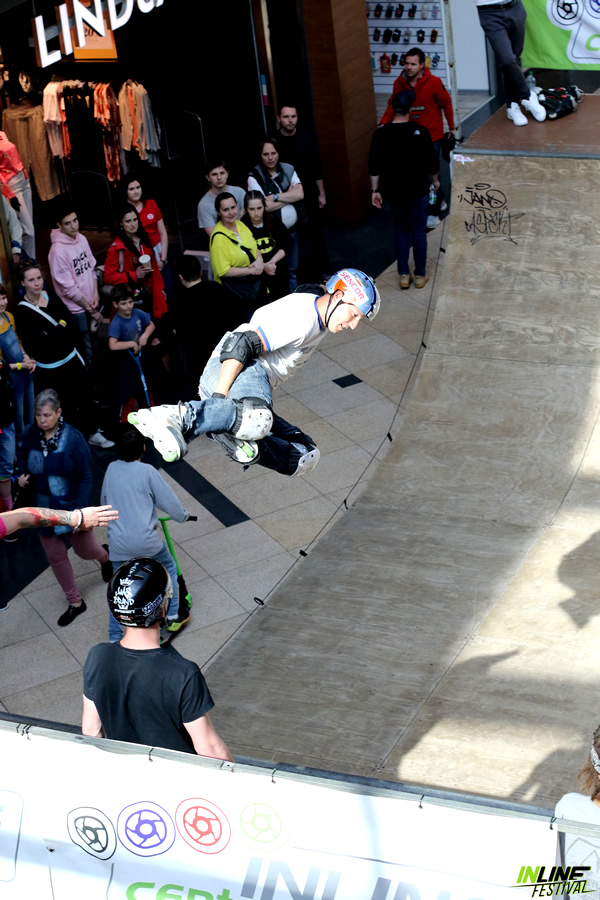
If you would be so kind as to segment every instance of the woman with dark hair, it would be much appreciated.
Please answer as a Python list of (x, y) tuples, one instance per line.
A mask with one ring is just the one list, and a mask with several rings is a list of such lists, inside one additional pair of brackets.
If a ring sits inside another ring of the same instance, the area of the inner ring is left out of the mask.
[(134, 207), (138, 214), (140, 222), (150, 241), (160, 269), (162, 270), (167, 260), (168, 248), (168, 237), (161, 212), (154, 200), (145, 198), (144, 186), (139, 176), (135, 172), (131, 172), (122, 179), (121, 184), (124, 193), (123, 202)]
[[(559, 800), (555, 810), (555, 816), (576, 822), (584, 822), (600, 827), (600, 725), (592, 736), (588, 757), (578, 774), (578, 780), (586, 793), (568, 793)], [(600, 840), (587, 836), (560, 831), (559, 836), (560, 863), (563, 867), (584, 865), (588, 864), (590, 858), (597, 857), (600, 846)], [(598, 872), (589, 872), (590, 878), (587, 879), (587, 891), (598, 891), (600, 887)]]
[(167, 312), (167, 305), (164, 290), (164, 283), (150, 239), (142, 225), (137, 210), (130, 204), (126, 204), (117, 216), (117, 236), (107, 252), (104, 270), (104, 282), (109, 285), (128, 284), (132, 287), (137, 304), (142, 306), (155, 320), (163, 317)]
[[(24, 441), (25, 472), (19, 477), (18, 484), (23, 488), (31, 483), (33, 490), (33, 505), (45, 508), (63, 510), (82, 509), (89, 506), (92, 483), (92, 462), (90, 452), (81, 433), (64, 422), (59, 396), (53, 389), (45, 389), (35, 397), (35, 423), (28, 428)], [(83, 515), (75, 528), (66, 523), (50, 525), (38, 531), (43, 548), (56, 578), (66, 595), (69, 605), (67, 611), (58, 618), (58, 626), (67, 626), (87, 608), (80, 594), (68, 556), (68, 548), (64, 537), (68, 534), (72, 548), (79, 557), (86, 560), (94, 559), (100, 562), (104, 581), (108, 582), (113, 575), (106, 546), (101, 546), (95, 539), (92, 531), (82, 530), (87, 524)]]
[(256, 242), (249, 228), (238, 217), (239, 213), (236, 199), (230, 192), (223, 192), (214, 200), (218, 221), (211, 235), (210, 242), (211, 263), (215, 280), (224, 286), (237, 301), (242, 321), (246, 321), (255, 309), (263, 305), (267, 298), (263, 275), (264, 263)]
[(247, 191), (245, 199), (245, 207), (246, 211), (241, 221), (249, 228), (256, 242), (263, 259), (269, 301), (277, 300), (288, 293), (288, 275), (286, 259), (286, 253), (290, 250), (291, 242), (287, 229), (280, 223), (273, 220), (273, 216), (266, 211), (264, 195), (259, 191)]
[(115, 446), (91, 423), (90, 383), (82, 358), (76, 349), (76, 342), (79, 333), (66, 306), (51, 292), (43, 289), (43, 277), (39, 263), (32, 261), (23, 264), (21, 268), (21, 282), (24, 289), (24, 295), (17, 307), (15, 314), (18, 333), (26, 353), (37, 362), (33, 375), (35, 390), (38, 392), (48, 387), (60, 391), (68, 416), (89, 439), (90, 443), (105, 448)]
[(298, 226), (300, 217), (298, 205), (304, 199), (304, 191), (299, 178), (292, 165), (279, 162), (278, 144), (275, 138), (268, 137), (259, 143), (259, 162), (250, 172), (248, 178), (248, 190), (259, 190), (265, 197), (266, 209), (276, 221), (281, 221), (291, 236), (291, 249), (287, 257), (289, 293), (297, 288), (297, 271), (299, 252)]

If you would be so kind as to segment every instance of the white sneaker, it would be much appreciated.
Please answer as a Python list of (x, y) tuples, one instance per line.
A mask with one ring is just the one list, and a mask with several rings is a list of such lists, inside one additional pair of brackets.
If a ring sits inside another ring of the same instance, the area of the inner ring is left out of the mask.
[(516, 102), (512, 102), (507, 108), (507, 117), (512, 120), (515, 125), (519, 126), (523, 126), (528, 124), (528, 120)]
[(104, 449), (108, 449), (114, 447), (115, 443), (111, 441), (104, 436), (101, 431), (98, 431), (89, 437), (88, 442), (91, 445), (98, 446)]
[(258, 461), (259, 455), (259, 449), (257, 443), (253, 441), (242, 440), (229, 433), (208, 433), (206, 437), (222, 445), (230, 458), (243, 465), (250, 465)]
[(260, 398), (248, 397), (236, 402), (237, 408), (237, 417), (230, 434), (244, 441), (256, 441), (265, 437), (270, 432), (273, 422), (273, 415), (265, 401)]
[(440, 224), (441, 220), (438, 216), (428, 216), (427, 221), (427, 225), (426, 227), (431, 229), (436, 227)]
[(440, 210), (441, 212), (445, 212), (448, 208), (447, 202), (444, 200), (443, 200), (440, 205)]
[[(522, 106), (538, 121), (541, 122), (546, 119), (547, 111), (540, 103), (536, 92), (532, 90), (530, 93), (529, 98), (521, 101)], [(510, 107), (515, 106), (513, 103)], [(514, 124), (522, 124), (516, 122)]]
[(185, 404), (180, 403), (176, 405), (163, 405), (139, 410), (128, 415), (128, 422), (133, 425), (146, 437), (151, 439), (164, 460), (168, 462), (173, 462), (187, 455), (187, 445), (183, 436), (187, 409)]

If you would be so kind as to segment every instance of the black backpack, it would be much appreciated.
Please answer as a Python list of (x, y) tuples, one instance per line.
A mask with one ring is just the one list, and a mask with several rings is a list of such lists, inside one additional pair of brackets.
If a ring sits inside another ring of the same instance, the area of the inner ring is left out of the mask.
[(576, 85), (568, 88), (564, 88), (548, 89), (541, 92), (538, 96), (539, 102), (547, 111), (547, 119), (558, 119), (576, 111), (578, 102), (583, 98), (583, 93)]

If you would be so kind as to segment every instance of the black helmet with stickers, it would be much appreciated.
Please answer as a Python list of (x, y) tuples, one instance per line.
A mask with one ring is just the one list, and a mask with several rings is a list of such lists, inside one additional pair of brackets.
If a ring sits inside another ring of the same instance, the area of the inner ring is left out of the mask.
[(136, 627), (149, 627), (163, 618), (163, 605), (172, 598), (173, 590), (170, 577), (164, 566), (152, 558), (134, 558), (123, 564), (113, 576), (107, 590), (107, 597), (110, 610), (117, 621), (123, 626)]

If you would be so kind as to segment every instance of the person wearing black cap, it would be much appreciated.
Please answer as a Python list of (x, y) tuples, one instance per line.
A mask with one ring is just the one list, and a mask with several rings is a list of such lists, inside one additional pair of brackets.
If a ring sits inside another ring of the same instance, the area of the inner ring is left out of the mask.
[(108, 604), (113, 615), (124, 628), (124, 635), (120, 642), (99, 644), (90, 650), (84, 668), (82, 734), (145, 745), (233, 761), (229, 748), (216, 732), (208, 715), (214, 703), (199, 667), (183, 657), (172, 646), (160, 647), (160, 628), (165, 618), (172, 591), (171, 581), (165, 567), (152, 558), (135, 558), (123, 564), (113, 576), (107, 591)]
[(409, 268), (409, 252), (412, 244), (414, 260), (414, 288), (423, 288), (428, 280), (426, 273), (428, 198), (431, 182), (437, 191), (439, 187), (439, 161), (429, 133), (425, 127), (410, 120), (410, 112), (415, 100), (415, 93), (411, 90), (404, 90), (395, 94), (392, 100), (393, 121), (378, 128), (373, 134), (368, 161), (372, 193), (372, 204), (380, 209), (384, 203), (379, 183), (382, 178), (384, 194), (391, 204), (394, 226), (394, 231), (400, 288), (407, 289), (413, 280)]

